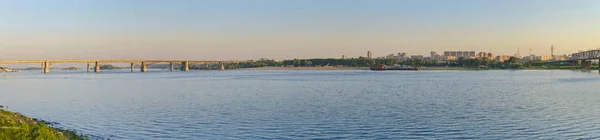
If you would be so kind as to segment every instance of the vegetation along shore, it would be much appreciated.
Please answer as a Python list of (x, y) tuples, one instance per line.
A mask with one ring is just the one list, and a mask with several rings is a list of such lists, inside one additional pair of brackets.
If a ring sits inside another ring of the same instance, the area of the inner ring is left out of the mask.
[(21, 114), (0, 109), (0, 139), (3, 140), (85, 140), (89, 138), (77, 134), (73, 131), (54, 128), (50, 127), (46, 122), (42, 121), (32, 118), (21, 115)]
[[(228, 69), (249, 68), (256, 70), (366, 70), (370, 67), (382, 64), (391, 67), (420, 67), (424, 70), (484, 70), (507, 69), (522, 69), (545, 70), (598, 70), (598, 64), (593, 64), (586, 66), (580, 62), (575, 61), (571, 62), (551, 62), (536, 60), (525, 60), (513, 57), (505, 61), (501, 61), (485, 58), (465, 58), (461, 57), (456, 60), (438, 61), (434, 60), (412, 59), (405, 60), (389, 59), (377, 59), (361, 57), (360, 58), (340, 59), (331, 58), (321, 59), (298, 59), (278, 61), (266, 59), (236, 64), (230, 64), (224, 67)], [(192, 69), (202, 69), (202, 67), (192, 67)]]

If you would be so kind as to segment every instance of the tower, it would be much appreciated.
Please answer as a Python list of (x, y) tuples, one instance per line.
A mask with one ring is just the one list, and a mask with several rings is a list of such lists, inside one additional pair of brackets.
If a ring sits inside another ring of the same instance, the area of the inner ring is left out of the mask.
[(517, 48), (517, 54), (516, 52), (515, 57), (520, 58), (521, 58), (520, 55), (520, 47)]
[(551, 57), (554, 58), (554, 51), (555, 49), (552, 43), (550, 50), (551, 48)]

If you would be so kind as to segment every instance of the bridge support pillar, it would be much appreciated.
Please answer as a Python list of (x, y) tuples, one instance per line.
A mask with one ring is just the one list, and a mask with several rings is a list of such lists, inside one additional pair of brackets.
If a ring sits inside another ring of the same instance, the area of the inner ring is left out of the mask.
[(146, 62), (141, 62), (141, 72), (147, 72), (147, 66)]
[(42, 62), (41, 65), (41, 73), (45, 73), (45, 62)]
[(50, 63), (51, 62), (48, 61), (44, 62), (43, 71), (43, 73), (49, 73), (50, 71)]
[(89, 63), (87, 63), (87, 72), (90, 72), (91, 70), (91, 64)]
[(135, 72), (135, 64), (133, 63), (131, 63), (131, 67), (129, 68), (131, 68), (131, 72)]
[(100, 67), (99, 62), (95, 62), (95, 68), (94, 72), (98, 73), (99, 71), (100, 73)]
[(174, 64), (172, 63), (169, 64), (169, 69), (170, 71), (174, 71)]
[(182, 61), (181, 71), (189, 71), (189, 62), (187, 61), (183, 62)]
[(223, 64), (221, 61), (220, 66), (220, 70), (225, 70), (224, 62)]
[(592, 61), (588, 61), (586, 60), (584, 64), (584, 68), (590, 68), (592, 65)]

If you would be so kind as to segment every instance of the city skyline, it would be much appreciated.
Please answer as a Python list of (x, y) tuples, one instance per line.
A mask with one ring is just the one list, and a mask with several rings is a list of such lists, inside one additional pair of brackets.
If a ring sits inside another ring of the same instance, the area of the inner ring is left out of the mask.
[[(441, 54), (441, 56), (444, 56), (443, 52), (475, 52), (477, 56), (480, 53), (486, 53), (484, 54), (490, 53), (494, 54), (496, 56), (501, 56), (499, 55), (506, 56), (514, 56), (519, 55), (519, 57), (534, 56), (553, 56), (552, 49), (556, 49), (556, 46), (552, 45), (548, 48), (548, 52), (540, 54), (536, 54), (532, 49), (528, 49), (528, 52), (520, 51), (521, 47), (517, 47), (517, 49), (515, 49), (515, 52), (507, 54), (497, 54), (491, 50), (486, 51), (472, 50), (433, 50), (431, 51), (427, 54), (420, 54), (412, 53), (404, 51), (394, 52), (388, 52), (384, 54), (380, 55), (376, 55), (373, 57), (380, 58), (385, 58), (386, 56), (399, 54), (401, 53), (407, 55), (405, 56), (421, 55), (426, 57), (432, 55), (431, 53), (434, 53)], [(554, 53), (555, 56), (570, 55), (573, 53), (577, 53), (576, 52), (560, 54), (555, 52)], [(585, 50), (578, 50), (578, 52), (581, 51), (587, 51)], [(369, 53), (373, 53), (370, 51), (366, 52)], [(364, 56), (358, 56), (361, 57), (366, 57)]]
[(158, 0), (138, 1), (105, 0), (101, 1), (84, 0), (80, 1), (58, 0), (39, 1), (25, 0), (2, 0), (0, 4), (0, 59), (95, 59), (116, 58), (139, 59), (206, 59), (241, 60), (265, 58), (278, 59), (309, 58), (338, 58), (343, 55), (350, 57), (366, 56), (366, 51), (371, 51), (374, 58), (384, 56), (390, 53), (405, 52), (412, 54), (427, 55), (431, 51), (472, 50), (478, 52), (493, 52), (497, 55), (513, 55), (519, 47), (523, 57), (531, 47), (534, 54), (543, 55), (549, 54), (550, 45), (554, 44), (557, 54), (569, 54), (582, 50), (600, 48), (600, 18), (600, 1), (590, 0), (565, 1), (561, 0), (534, 0), (524, 1), (516, 0), (494, 1), (464, 0), (449, 1), (441, 0), (419, 1), (367, 0), (344, 1), (340, 0), (320, 1), (315, 0), (293, 1), (260, 0), (254, 1), (233, 0), (225, 2), (217, 1), (162, 1)]

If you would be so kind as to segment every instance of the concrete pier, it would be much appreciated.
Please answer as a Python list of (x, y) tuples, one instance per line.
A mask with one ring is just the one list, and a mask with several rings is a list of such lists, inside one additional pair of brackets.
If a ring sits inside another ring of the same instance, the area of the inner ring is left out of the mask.
[(45, 69), (45, 62), (42, 62), (41, 65), (41, 73), (44, 73)]
[(50, 63), (51, 62), (47, 61), (45, 62), (44, 63), (44, 68), (43, 69), (44, 73), (49, 73), (50, 71)]
[(91, 64), (89, 63), (87, 63), (87, 72), (91, 72)]
[(592, 61), (584, 61), (584, 68), (590, 68), (592, 65)]
[(141, 72), (146, 72), (147, 70), (147, 66), (146, 62), (141, 62)]
[(225, 70), (224, 63), (220, 63), (220, 70)]
[(174, 71), (174, 64), (172, 63), (169, 64), (169, 69), (170, 71)]
[(94, 72), (98, 73), (99, 71), (100, 73), (100, 66), (99, 62), (95, 62), (95, 68)]
[(131, 63), (131, 72), (135, 72), (135, 64), (133, 63)]
[(188, 61), (184, 61), (183, 63), (182, 61), (181, 71), (189, 71), (189, 62)]

